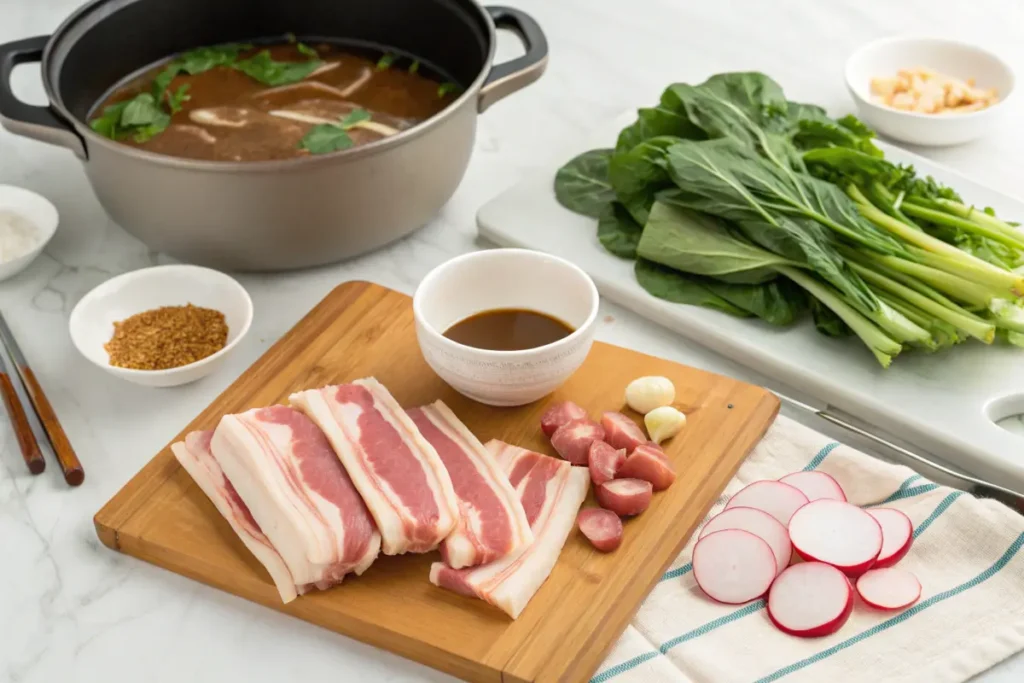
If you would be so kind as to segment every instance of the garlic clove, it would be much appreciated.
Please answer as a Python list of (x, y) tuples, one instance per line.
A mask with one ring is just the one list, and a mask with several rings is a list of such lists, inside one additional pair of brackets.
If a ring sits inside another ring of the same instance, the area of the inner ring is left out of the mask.
[(646, 376), (635, 379), (627, 385), (625, 392), (625, 402), (633, 410), (644, 415), (659, 407), (671, 405), (675, 397), (675, 387), (669, 379), (661, 376)]
[(671, 406), (662, 406), (656, 408), (645, 415), (644, 422), (651, 440), (658, 444), (678, 434), (686, 423), (686, 415)]

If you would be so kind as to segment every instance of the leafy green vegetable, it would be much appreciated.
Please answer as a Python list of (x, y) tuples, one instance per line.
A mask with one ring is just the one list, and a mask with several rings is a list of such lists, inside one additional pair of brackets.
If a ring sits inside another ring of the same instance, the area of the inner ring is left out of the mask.
[(398, 55), (394, 53), (388, 52), (380, 57), (376, 65), (376, 70), (386, 70), (392, 66), (394, 62), (398, 59)]
[(184, 53), (177, 58), (174, 63), (183, 71), (191, 75), (196, 75), (220, 66), (231, 66), (238, 60), (241, 53), (254, 47), (250, 43), (229, 43), (214, 46), (198, 48)]
[(437, 97), (441, 99), (449, 95), (456, 95), (461, 92), (461, 88), (458, 84), (447, 81), (439, 84), (437, 91)]
[(638, 223), (642, 224), (646, 223), (650, 209), (654, 202), (658, 191), (673, 186), (668, 173), (665, 169), (665, 151), (677, 142), (679, 138), (664, 136), (648, 139), (626, 152), (616, 152), (609, 162), (608, 179), (618, 199)]
[(813, 322), (817, 330), (821, 333), (827, 336), (839, 338), (849, 336), (853, 334), (852, 329), (830, 309), (820, 302), (819, 300), (812, 297), (810, 300), (810, 306)]
[(354, 142), (347, 131), (362, 122), (369, 120), (371, 116), (365, 109), (356, 108), (340, 119), (338, 123), (314, 125), (299, 142), (299, 148), (306, 150), (314, 154), (323, 154), (346, 149), (353, 146)]
[(232, 67), (246, 74), (252, 78), (266, 85), (273, 86), (280, 86), (298, 82), (302, 80), (324, 64), (320, 59), (313, 59), (303, 62), (286, 62), (274, 60), (268, 50), (263, 50), (248, 59), (236, 61)]
[(607, 205), (599, 217), (597, 232), (598, 238), (602, 245), (611, 253), (622, 258), (635, 259), (637, 255), (637, 246), (644, 228), (635, 221), (620, 203), (614, 202)]
[(167, 95), (167, 104), (172, 114), (181, 111), (183, 104), (191, 98), (188, 92), (190, 85), (186, 83), (181, 85), (177, 90)]
[(413, 60), (408, 69), (408, 73), (413, 74), (418, 73), (420, 66), (420, 60)]
[(609, 204), (617, 198), (609, 180), (609, 161), (612, 155), (612, 149), (597, 149), (578, 155), (558, 170), (554, 183), (555, 195), (561, 205), (577, 213), (598, 218)]
[(314, 58), (318, 58), (319, 55), (316, 49), (302, 42), (296, 43), (296, 48), (298, 52), (304, 55)]

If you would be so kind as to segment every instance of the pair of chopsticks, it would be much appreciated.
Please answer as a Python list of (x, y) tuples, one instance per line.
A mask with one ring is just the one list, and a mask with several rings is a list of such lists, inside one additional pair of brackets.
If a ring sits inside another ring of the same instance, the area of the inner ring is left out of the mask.
[(84, 480), (84, 471), (50, 403), (20, 349), (5, 319), (0, 313), (0, 346), (4, 347), (0, 366), (0, 391), (25, 462), (32, 474), (41, 474), (45, 469), (45, 461), (28, 414), (25, 409), (26, 402), (33, 408), (32, 416), (44, 434), (62, 470), (66, 482), (72, 486), (79, 486)]

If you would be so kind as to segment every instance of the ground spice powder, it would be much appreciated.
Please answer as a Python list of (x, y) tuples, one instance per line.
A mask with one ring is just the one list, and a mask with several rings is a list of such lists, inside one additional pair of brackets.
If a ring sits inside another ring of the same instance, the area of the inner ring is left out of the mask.
[(218, 311), (189, 304), (184, 306), (169, 306), (142, 312), (114, 324), (114, 335), (104, 346), (108, 353), (111, 365), (130, 369), (155, 370), (174, 368), (196, 362), (215, 353), (224, 347), (227, 341), (228, 329), (224, 314)]

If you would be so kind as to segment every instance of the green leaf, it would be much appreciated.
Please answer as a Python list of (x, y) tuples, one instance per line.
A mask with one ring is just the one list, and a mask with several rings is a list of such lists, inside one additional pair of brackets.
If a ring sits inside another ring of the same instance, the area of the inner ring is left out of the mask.
[(841, 338), (849, 336), (853, 334), (852, 330), (841, 318), (815, 298), (810, 297), (810, 306), (813, 322), (817, 330), (822, 334), (831, 337)]
[(376, 65), (376, 70), (386, 70), (391, 67), (393, 63), (398, 59), (398, 55), (394, 53), (388, 52), (381, 56)]
[(313, 48), (302, 42), (296, 43), (296, 49), (302, 54), (314, 58), (318, 58), (319, 56), (318, 52)]
[(215, 46), (198, 48), (182, 54), (176, 61), (182, 70), (191, 75), (199, 74), (219, 66), (229, 66), (237, 61), (241, 53), (252, 48), (252, 44), (244, 43), (230, 43)]
[(655, 137), (675, 137), (687, 139), (706, 139), (707, 135), (687, 118), (684, 104), (670, 87), (663, 94), (657, 107), (639, 109), (637, 121), (620, 132), (616, 146), (616, 152), (628, 152), (641, 143)]
[(644, 228), (635, 221), (621, 204), (614, 202), (607, 205), (601, 215), (598, 222), (598, 238), (602, 245), (611, 253), (622, 258), (635, 259), (637, 255), (637, 246)]
[(641, 257), (681, 271), (737, 283), (757, 284), (775, 279), (777, 275), (776, 268), (781, 265), (800, 265), (756, 246), (731, 232), (724, 222), (706, 214), (657, 202), (653, 207), (636, 251)]
[(323, 154), (346, 149), (353, 146), (353, 141), (347, 132), (338, 125), (330, 124), (319, 124), (312, 127), (301, 140), (299, 144), (299, 148), (307, 150), (313, 154)]
[(364, 121), (370, 120), (371, 116), (367, 110), (360, 108), (355, 108), (342, 118), (339, 124), (343, 130), (347, 130)]
[(162, 70), (157, 75), (154, 79), (152, 86), (152, 94), (157, 102), (162, 102), (169, 87), (172, 81), (183, 69), (181, 63), (174, 61), (169, 64)]
[(420, 60), (413, 60), (408, 69), (408, 73), (413, 74), (418, 73), (420, 66)]
[(658, 191), (672, 186), (672, 182), (664, 166), (665, 151), (681, 139), (674, 137), (655, 137), (645, 141), (628, 151), (615, 153), (609, 163), (608, 177), (618, 199), (626, 208), (638, 223), (646, 224), (649, 211), (655, 200), (655, 196)]
[(616, 197), (608, 178), (608, 164), (613, 151), (609, 149), (598, 149), (586, 152), (575, 157), (557, 171), (554, 181), (555, 196), (561, 205), (577, 213), (597, 218)]
[(437, 97), (440, 99), (448, 95), (456, 95), (462, 91), (458, 84), (451, 82), (443, 82), (438, 86), (437, 93)]
[(268, 50), (263, 50), (248, 59), (235, 62), (232, 67), (246, 74), (252, 78), (266, 85), (273, 86), (279, 86), (299, 82), (324, 64), (320, 59), (313, 59), (303, 62), (286, 62), (274, 60)]
[(191, 97), (188, 93), (191, 84), (185, 83), (180, 86), (175, 92), (167, 96), (167, 104), (172, 114), (179, 112), (182, 108), (184, 102), (188, 101)]
[(694, 276), (690, 276), (646, 260), (638, 259), (634, 271), (638, 282), (647, 292), (656, 297), (675, 303), (695, 305), (714, 309), (739, 317), (752, 317), (750, 312), (731, 303), (714, 293)]
[(151, 93), (141, 93), (127, 102), (121, 114), (121, 126), (128, 127), (149, 125), (168, 118), (167, 113), (160, 107)]

